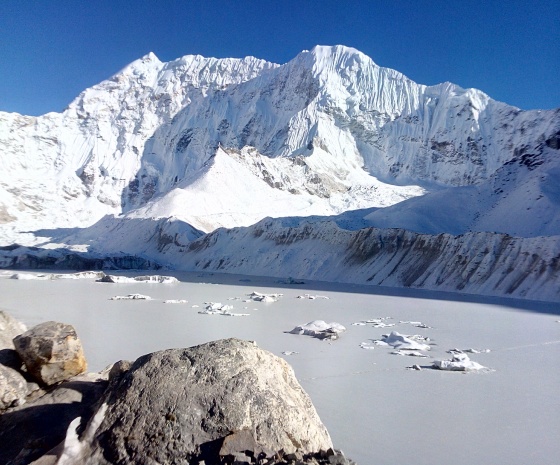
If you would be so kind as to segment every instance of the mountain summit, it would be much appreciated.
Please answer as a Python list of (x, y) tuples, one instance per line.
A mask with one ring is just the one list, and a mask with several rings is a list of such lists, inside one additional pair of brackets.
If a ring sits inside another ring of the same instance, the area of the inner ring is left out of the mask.
[[(181, 236), (177, 224), (185, 224), (187, 241), (221, 227), (250, 226), (267, 217), (283, 217), (284, 224), (294, 217), (329, 216), (340, 227), (351, 229), (367, 227), (398, 228), (425, 234), (503, 233), (519, 237), (560, 236), (560, 161), (560, 110), (526, 111), (493, 100), (483, 92), (446, 83), (433, 86), (419, 85), (398, 72), (378, 66), (362, 52), (343, 46), (317, 46), (281, 66), (251, 57), (240, 59), (218, 59), (189, 55), (164, 64), (151, 52), (105, 81), (81, 93), (62, 114), (50, 113), (37, 118), (0, 112), (0, 239), (5, 245), (56, 242), (102, 253), (110, 249), (140, 252), (114, 231), (125, 231), (131, 223), (145, 225), (128, 234), (150, 237), (165, 224)], [(101, 225), (109, 235), (101, 242), (96, 241)], [(141, 252), (150, 255), (148, 245)]]

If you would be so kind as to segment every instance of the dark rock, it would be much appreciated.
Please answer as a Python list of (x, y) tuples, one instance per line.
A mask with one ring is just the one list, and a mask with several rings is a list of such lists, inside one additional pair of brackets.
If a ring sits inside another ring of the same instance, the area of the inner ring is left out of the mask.
[(13, 341), (17, 352), (26, 365), (28, 371), (36, 380), (46, 385), (52, 385), (72, 377), (85, 371), (87, 366), (81, 343), (77, 336), (75, 329), (70, 325), (49, 321), (38, 325), (20, 335), (15, 337)]

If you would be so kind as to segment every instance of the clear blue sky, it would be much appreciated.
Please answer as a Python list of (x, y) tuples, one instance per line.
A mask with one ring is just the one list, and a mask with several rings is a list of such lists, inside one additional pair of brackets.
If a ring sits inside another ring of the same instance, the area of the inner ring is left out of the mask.
[(341, 44), (354, 47), (368, 55), (379, 65), (396, 69), (419, 83), (430, 85), (445, 81), (481, 89), (492, 97), (524, 109), (560, 107), (560, 0), (462, 0), (353, 0), (298, 1), (286, 0), (267, 1), (91, 0), (0, 0), (0, 110), (36, 115), (51, 111), (60, 111), (84, 89), (110, 76), (132, 61), (152, 51), (164, 62), (189, 54), (219, 57), (241, 57), (249, 55), (284, 64), (301, 51), (317, 45)]

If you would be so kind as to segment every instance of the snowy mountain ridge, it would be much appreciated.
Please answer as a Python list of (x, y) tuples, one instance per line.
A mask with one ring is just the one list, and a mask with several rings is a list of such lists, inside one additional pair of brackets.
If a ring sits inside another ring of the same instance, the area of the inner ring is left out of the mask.
[[(415, 83), (397, 71), (378, 66), (362, 52), (343, 46), (317, 46), (281, 66), (251, 57), (240, 59), (218, 59), (189, 55), (165, 64), (151, 53), (130, 64), (107, 80), (82, 92), (63, 112), (34, 117), (0, 112), (0, 247), (18, 244), (90, 254), (136, 254), (152, 262), (168, 263), (175, 267), (197, 267), (188, 244), (197, 243), (217, 228), (250, 227), (266, 217), (283, 217), (282, 224), (299, 225), (298, 217), (310, 217), (314, 230), (328, 231), (337, 237), (361, 228), (398, 237), (401, 229), (436, 237), (443, 233), (453, 235), (434, 256), (443, 257), (471, 232), (482, 241), (501, 241), (503, 235), (517, 236), (522, 250), (539, 249), (560, 232), (560, 110), (524, 111), (494, 100), (477, 89), (463, 89), (451, 83), (427, 86)], [(305, 267), (300, 272), (318, 279), (340, 279), (331, 273), (322, 274)], [(288, 246), (271, 243), (270, 254), (295, 254)], [(545, 281), (551, 285), (558, 277), (558, 271), (551, 271)], [(169, 261), (168, 249), (173, 246), (177, 257)], [(329, 216), (338, 224), (336, 231), (329, 227)], [(550, 256), (544, 268), (556, 270)], [(242, 252), (234, 248), (228, 252), (233, 257)], [(293, 262), (280, 260), (283, 267), (293, 266)], [(226, 233), (214, 235), (230, 242)], [(215, 269), (235, 270), (222, 264)], [(517, 294), (533, 295), (526, 289)]]

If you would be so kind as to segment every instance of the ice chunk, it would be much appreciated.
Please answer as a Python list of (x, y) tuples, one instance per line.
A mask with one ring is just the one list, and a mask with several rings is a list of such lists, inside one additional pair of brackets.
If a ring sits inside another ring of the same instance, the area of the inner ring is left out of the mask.
[(153, 299), (149, 296), (140, 294), (129, 294), (125, 296), (115, 296), (110, 299), (111, 300), (151, 300)]
[(377, 341), (372, 341), (379, 345), (383, 345), (382, 344), (391, 346), (396, 349), (415, 350), (425, 351), (430, 350), (430, 346), (419, 341), (425, 341), (430, 339), (419, 335), (407, 336), (401, 334), (393, 330), (389, 335), (384, 335), (382, 339)]
[(398, 350), (391, 352), (391, 354), (407, 356), (422, 357), (428, 357), (427, 355), (419, 351), (413, 350), (402, 349), (398, 349)]
[(463, 353), (454, 354), (451, 360), (435, 360), (432, 366), (437, 369), (451, 371), (476, 371), (486, 369), (485, 367), (477, 363), (478, 362), (471, 361), (467, 354)]
[(235, 313), (231, 312), (234, 306), (230, 305), (224, 305), (218, 302), (214, 303), (215, 302), (207, 302), (205, 310), (199, 311), (199, 314), (217, 315), (228, 316), (250, 316), (246, 313)]
[(305, 295), (300, 295), (296, 297), (299, 299), (306, 299), (310, 300), (321, 299), (329, 299), (329, 297), (320, 295), (303, 294)]
[(315, 320), (303, 325), (297, 326), (288, 333), (294, 334), (307, 335), (321, 339), (335, 340), (339, 338), (339, 333), (346, 331), (345, 327), (339, 323), (334, 322), (328, 323), (322, 320)]
[(181, 304), (188, 303), (188, 301), (183, 299), (167, 299), (169, 300), (164, 300), (164, 303), (169, 304)]
[(266, 302), (276, 302), (279, 298), (283, 296), (284, 295), (279, 293), (265, 294), (257, 292), (252, 292), (252, 293), (247, 296), (249, 296), (251, 300), (255, 301)]

